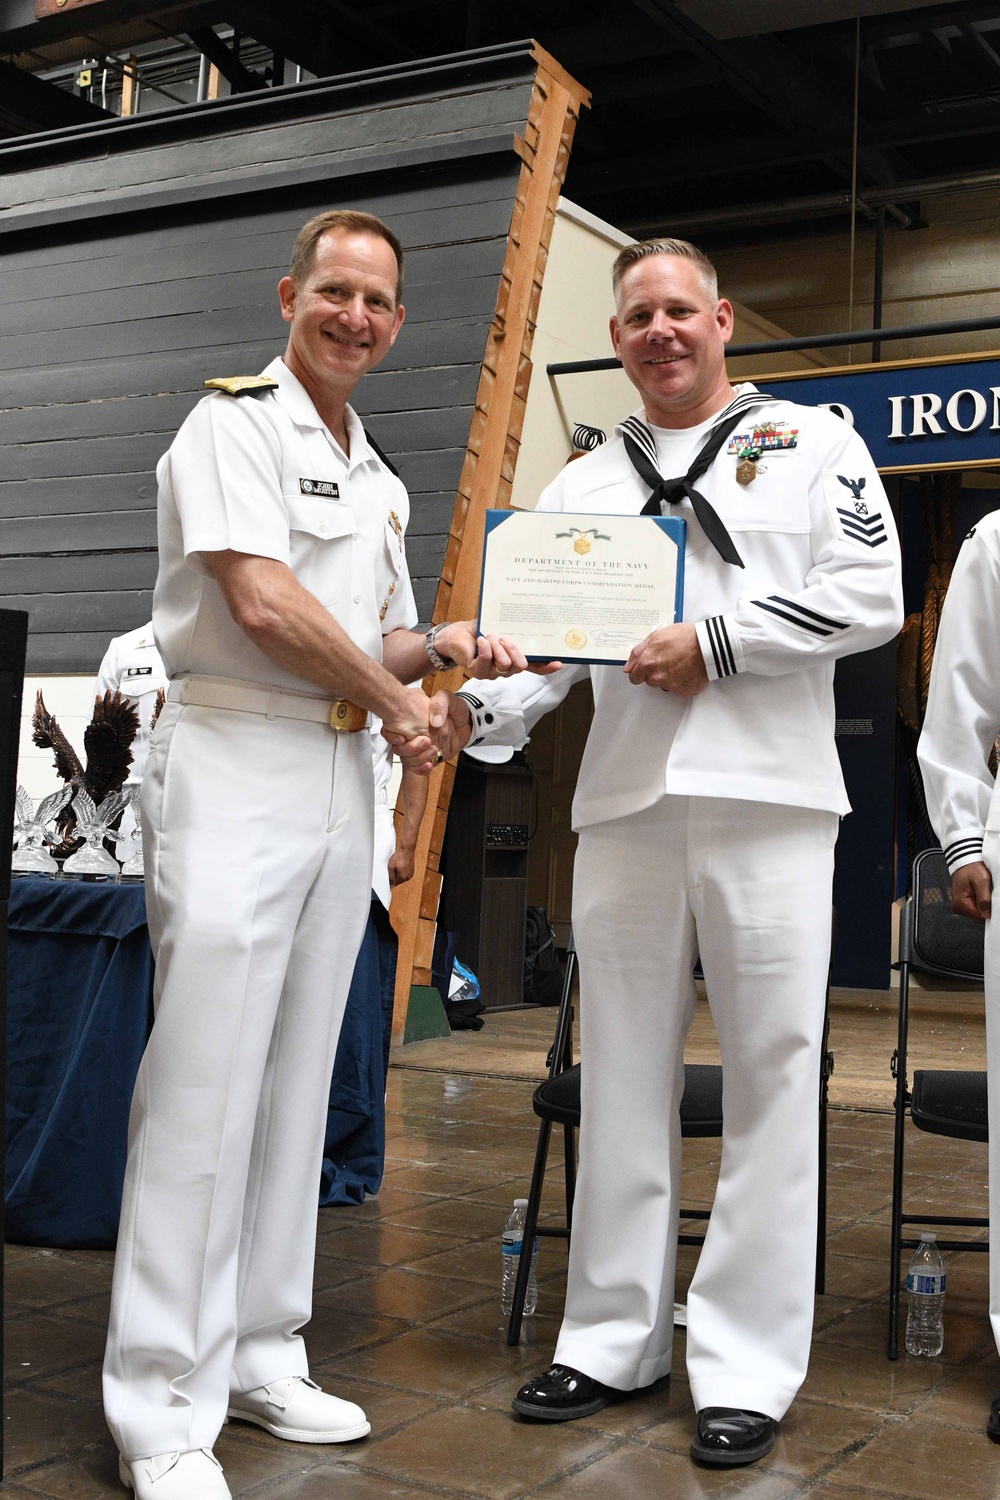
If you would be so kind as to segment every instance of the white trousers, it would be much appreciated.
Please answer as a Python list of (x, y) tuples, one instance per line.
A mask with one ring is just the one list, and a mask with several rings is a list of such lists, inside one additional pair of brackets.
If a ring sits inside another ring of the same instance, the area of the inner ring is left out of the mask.
[[(984, 967), (987, 1057), (988, 1113), (990, 1122), (1000, 1120), (1000, 833), (987, 831), (984, 838), (983, 857), (991, 872), (993, 883), (994, 916), (986, 922)], [(1000, 1353), (1000, 1128), (991, 1130), (988, 1147), (990, 1314), (995, 1342)]]
[(679, 1109), (684, 1084), (683, 1048), (696, 1003), (692, 967), (699, 951), (723, 1059), (725, 1129), (717, 1194), (688, 1301), (687, 1364), (695, 1408), (726, 1405), (782, 1418), (805, 1376), (812, 1330), (817, 1209), (819, 1071), (830, 942), (833, 853), (839, 820), (833, 813), (725, 799), (667, 796), (640, 814), (582, 829), (576, 858), (573, 921), (580, 962), (582, 1090), (579, 1179), (574, 1211), (566, 1308), (554, 1359), (625, 1391), (654, 1382), (670, 1371), (681, 1164)]
[(325, 725), (168, 703), (160, 716), (142, 787), (147, 909), (156, 968), (155, 1023), (138, 1075), (129, 1124), (129, 1147), (104, 1375), (105, 1407), (109, 1426), (125, 1459), (212, 1446), (224, 1422), (229, 1394), (309, 1371), (300, 1329), (310, 1318), (318, 1198), (329, 1083), (349, 984), (369, 909), (372, 850), (372, 763), (368, 734), (336, 734)]

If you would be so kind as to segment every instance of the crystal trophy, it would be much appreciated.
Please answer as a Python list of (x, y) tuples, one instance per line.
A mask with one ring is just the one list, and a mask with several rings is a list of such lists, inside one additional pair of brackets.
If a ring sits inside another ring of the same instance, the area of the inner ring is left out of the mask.
[(132, 843), (134, 852), (122, 864), (121, 873), (122, 879), (144, 879), (143, 849), (141, 835), (140, 806), (141, 789), (139, 784), (133, 783), (126, 788), (126, 809), (131, 808), (134, 819), (134, 828), (123, 835), (120, 830), (112, 835), (120, 849), (122, 844)]
[(49, 834), (48, 827), (70, 799), (73, 790), (67, 785), (41, 799), (36, 809), (32, 799), (22, 785), (16, 787), (14, 839), (16, 847), (11, 866), (12, 873), (34, 873), (57, 876), (59, 867), (45, 846), (57, 842)]
[(74, 877), (93, 875), (117, 878), (121, 872), (118, 862), (103, 846), (104, 839), (109, 836), (109, 825), (126, 804), (127, 794), (121, 791), (111, 792), (97, 808), (88, 793), (80, 789), (73, 800), (72, 809), (77, 819), (75, 834), (85, 840), (80, 849), (63, 862), (63, 874)]

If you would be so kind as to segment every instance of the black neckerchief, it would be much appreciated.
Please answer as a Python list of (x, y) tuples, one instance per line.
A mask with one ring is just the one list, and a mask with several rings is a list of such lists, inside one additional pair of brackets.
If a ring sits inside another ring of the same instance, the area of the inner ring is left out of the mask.
[(725, 442), (740, 423), (746, 412), (773, 399), (757, 391), (737, 394), (725, 408), (705, 439), (684, 476), (664, 479), (657, 468), (655, 440), (648, 426), (634, 415), (620, 425), (626, 452), (639, 476), (652, 492), (641, 513), (645, 515), (664, 515), (664, 505), (678, 504), (686, 495), (706, 536), (726, 562), (740, 567), (744, 565), (727, 528), (712, 505), (693, 485), (711, 466)]

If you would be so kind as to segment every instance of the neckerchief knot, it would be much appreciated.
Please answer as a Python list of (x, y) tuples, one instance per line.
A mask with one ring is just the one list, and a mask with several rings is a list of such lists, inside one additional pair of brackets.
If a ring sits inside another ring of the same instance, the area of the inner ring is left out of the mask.
[(685, 475), (667, 479), (659, 473), (655, 460), (655, 442), (648, 426), (637, 417), (629, 417), (622, 425), (622, 436), (626, 452), (634, 468), (651, 493), (640, 514), (647, 515), (665, 514), (665, 506), (678, 504), (685, 497), (689, 499), (694, 513), (706, 536), (726, 562), (742, 568), (744, 564), (727, 528), (710, 502), (695, 488), (695, 484), (708, 470), (726, 441), (748, 411), (771, 400), (769, 396), (755, 390), (739, 394), (727, 405), (699, 448)]

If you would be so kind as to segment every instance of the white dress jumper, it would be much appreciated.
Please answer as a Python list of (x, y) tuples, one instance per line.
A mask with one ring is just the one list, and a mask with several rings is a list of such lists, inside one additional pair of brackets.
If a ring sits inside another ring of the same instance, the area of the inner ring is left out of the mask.
[[(554, 1359), (623, 1391), (650, 1384), (670, 1371), (681, 1158), (680, 1122), (684, 1042), (694, 1011), (693, 965), (699, 952), (722, 1052), (724, 1132), (717, 1195), (688, 1300), (687, 1367), (695, 1407), (728, 1406), (782, 1418), (806, 1374), (812, 1327), (817, 1203), (819, 1069), (830, 945), (833, 854), (839, 819), (849, 808), (834, 742), (833, 665), (837, 656), (879, 645), (897, 633), (901, 622), (898, 544), (879, 477), (861, 439), (830, 413), (773, 400), (750, 414), (698, 485), (729, 529), (746, 569), (724, 563), (703, 533), (687, 499), (673, 511), (688, 521), (684, 619), (695, 623), (710, 682), (700, 695), (686, 699), (628, 679), (620, 667), (572, 667), (552, 676), (473, 684), (474, 741), (521, 743), (528, 728), (589, 671), (596, 704), (572, 811), (579, 839), (574, 875), (573, 926), (580, 961), (581, 1095), (580, 1159), (565, 1310)], [(566, 468), (541, 497), (538, 509), (610, 515), (639, 514), (649, 494), (629, 463), (619, 431), (610, 442)], [(665, 478), (684, 474), (718, 415), (696, 429), (640, 431)], [(750, 486), (736, 483), (739, 439), (767, 421), (787, 443), (765, 455)], [(640, 413), (628, 420), (631, 434), (646, 426)]]
[[(1000, 1120), (1000, 904), (1000, 797), (988, 763), (1000, 723), (1000, 512), (993, 511), (980, 520), (964, 542), (954, 568), (939, 627), (924, 725), (917, 750), (932, 824), (939, 837), (952, 875), (965, 865), (983, 860), (990, 872), (993, 885), (993, 914), (985, 926), (985, 979), (988, 1109), (990, 1120)], [(1000, 1352), (1000, 1130), (993, 1129), (989, 1139), (990, 1313), (995, 1341)]]

